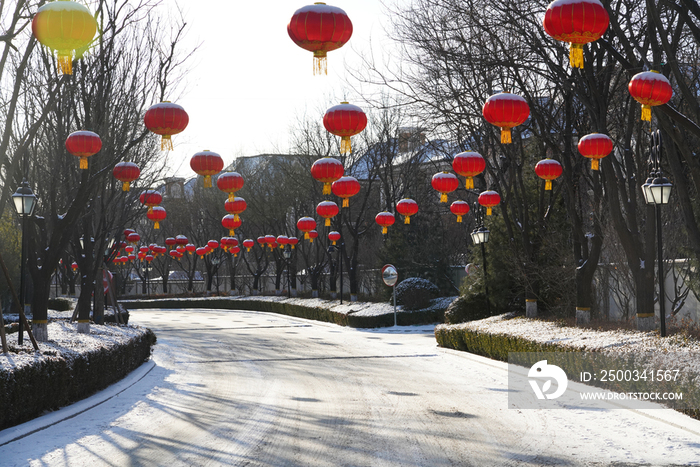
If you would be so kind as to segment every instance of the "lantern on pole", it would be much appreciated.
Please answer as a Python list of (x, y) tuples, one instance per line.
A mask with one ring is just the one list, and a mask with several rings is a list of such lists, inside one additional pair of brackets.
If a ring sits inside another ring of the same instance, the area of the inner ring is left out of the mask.
[(351, 136), (355, 136), (365, 129), (367, 122), (367, 117), (360, 107), (342, 101), (341, 104), (334, 106), (327, 110), (324, 116), (323, 121), (324, 126), (328, 132), (341, 137), (340, 154), (347, 154), (351, 152)]
[(154, 190), (147, 190), (142, 192), (139, 198), (140, 202), (144, 205), (148, 207), (148, 215), (152, 212), (154, 207), (158, 206), (162, 201), (162, 195), (158, 192)]
[(242, 222), (240, 218), (236, 219), (235, 215), (229, 214), (222, 218), (221, 224), (224, 228), (229, 230), (229, 235), (233, 237), (235, 234), (235, 229), (241, 226)]
[(70, 134), (66, 140), (65, 146), (69, 153), (80, 158), (80, 169), (88, 169), (88, 162), (87, 158), (99, 152), (102, 146), (101, 138), (95, 133), (91, 131), (81, 130)]
[(490, 190), (482, 192), (479, 196), (478, 199), (479, 204), (487, 208), (486, 215), (492, 215), (492, 208), (500, 203), (501, 199), (499, 194), (495, 191)]
[(311, 168), (311, 173), (314, 179), (324, 183), (322, 195), (331, 195), (331, 184), (339, 179), (343, 176), (344, 170), (342, 163), (336, 159), (327, 157), (325, 157), (315, 161)]
[(583, 54), (583, 45), (598, 40), (605, 32), (609, 25), (609, 16), (603, 4), (597, 0), (555, 0), (547, 8), (543, 22), (545, 32), (556, 40), (570, 43), (570, 50), (569, 57), (571, 67), (583, 69), (584, 65)]
[(352, 23), (347, 15), (342, 9), (318, 2), (312, 5), (305, 6), (295, 11), (287, 27), (287, 32), (294, 43), (300, 47), (314, 53), (314, 75), (327, 74), (327, 52), (341, 48), (350, 38), (353, 31)]
[(317, 205), (316, 210), (317, 214), (321, 217), (325, 219), (324, 225), (328, 228), (331, 224), (331, 219), (337, 215), (339, 211), (339, 209), (336, 203), (331, 201), (323, 201)]
[(343, 199), (342, 204), (342, 208), (349, 207), (349, 198), (359, 193), (360, 189), (360, 183), (354, 177), (348, 176), (343, 176), (332, 183), (331, 187), (333, 194)]
[(32, 33), (40, 43), (56, 52), (59, 71), (66, 76), (72, 74), (72, 61), (74, 52), (76, 59), (80, 59), (92, 41), (97, 30), (97, 23), (94, 17), (86, 7), (77, 2), (64, 0), (49, 2), (40, 7), (32, 21)]
[(447, 194), (452, 192), (456, 190), (459, 186), (459, 182), (457, 178), (454, 174), (447, 172), (441, 172), (436, 174), (432, 177), (431, 184), (433, 188), (437, 191), (441, 193), (440, 202), (442, 203), (447, 202), (448, 199)]
[(378, 213), (375, 217), (375, 222), (382, 227), (382, 234), (388, 234), (388, 227), (394, 224), (395, 220), (395, 216), (389, 212), (386, 211)]
[(518, 95), (506, 92), (502, 92), (489, 97), (484, 104), (482, 111), (484, 118), (491, 124), (501, 128), (501, 144), (512, 144), (511, 129), (525, 122), (529, 116), (530, 111), (527, 103), (524, 98)]
[(224, 164), (223, 160), (219, 154), (208, 150), (204, 150), (195, 154), (190, 160), (190, 165), (193, 171), (204, 178), (203, 184), (206, 189), (212, 187), (211, 176), (219, 173), (223, 168)]
[(148, 130), (156, 134), (161, 135), (161, 150), (173, 150), (173, 146), (171, 136), (182, 132), (187, 126), (189, 122), (189, 118), (182, 106), (166, 101), (149, 107), (144, 117), (144, 123)]
[(613, 149), (613, 141), (606, 135), (599, 133), (592, 133), (582, 137), (578, 143), (578, 151), (585, 157), (591, 159), (591, 170), (599, 170), (599, 160), (605, 157), (611, 153)]
[(304, 233), (304, 239), (310, 239), (309, 232), (315, 229), (317, 224), (314, 218), (308, 217), (303, 217), (298, 220), (297, 224), (297, 228)]
[(669, 81), (664, 75), (653, 70), (639, 73), (633, 76), (628, 85), (628, 89), (632, 97), (642, 105), (641, 121), (651, 121), (651, 107), (665, 104), (669, 101), (673, 94), (673, 90)]
[(239, 173), (235, 172), (225, 172), (218, 177), (216, 181), (218, 188), (222, 191), (228, 193), (228, 200), (233, 201), (235, 197), (235, 193), (243, 187), (244, 183), (244, 179)]
[(546, 158), (538, 162), (535, 167), (535, 171), (537, 176), (545, 180), (545, 191), (552, 191), (552, 180), (554, 180), (561, 176), (563, 170), (561, 165), (558, 161), (548, 158)]
[(453, 169), (458, 175), (466, 177), (465, 186), (466, 189), (473, 189), (474, 187), (473, 177), (479, 175), (485, 170), (486, 164), (484, 158), (479, 153), (470, 151), (457, 154), (454, 158), (452, 164)]
[(470, 205), (466, 202), (461, 200), (457, 200), (452, 203), (450, 207), (450, 211), (457, 216), (457, 222), (462, 223), (463, 216), (467, 214), (470, 210)]
[(241, 197), (235, 197), (235, 195), (233, 200), (228, 199), (225, 203), (225, 209), (228, 213), (233, 214), (236, 219), (239, 220), (239, 215), (246, 210), (247, 206), (247, 202)]
[(154, 229), (160, 229), (160, 222), (166, 218), (166, 211), (163, 207), (159, 206), (153, 206), (147, 214), (148, 219), (154, 222)]
[(138, 179), (140, 175), (140, 171), (139, 167), (135, 164), (131, 162), (121, 162), (116, 164), (113, 170), (113, 176), (122, 183), (122, 190), (126, 192), (130, 191), (130, 183)]
[(400, 214), (404, 216), (404, 224), (410, 224), (410, 217), (414, 215), (418, 212), (419, 208), (418, 204), (413, 200), (408, 198), (404, 198), (397, 203), (396, 207), (396, 211)]

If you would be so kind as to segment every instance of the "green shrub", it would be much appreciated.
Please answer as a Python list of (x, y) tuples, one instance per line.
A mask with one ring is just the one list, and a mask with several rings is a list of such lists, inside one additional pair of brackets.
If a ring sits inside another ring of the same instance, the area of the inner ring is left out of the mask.
[(445, 312), (445, 323), (450, 324), (456, 324), (485, 318), (495, 314), (489, 311), (489, 306), (486, 295), (482, 293), (478, 293), (469, 296), (465, 295), (460, 296), (451, 303)]
[(63, 311), (69, 311), (73, 309), (73, 303), (71, 300), (64, 298), (54, 298), (48, 300), (48, 307), (49, 309), (62, 312)]
[(398, 305), (403, 305), (404, 309), (411, 310), (421, 309), (429, 307), (431, 303), (431, 299), (436, 297), (439, 293), (438, 287), (428, 280), (415, 277), (411, 277), (404, 280), (396, 286), (396, 300)]

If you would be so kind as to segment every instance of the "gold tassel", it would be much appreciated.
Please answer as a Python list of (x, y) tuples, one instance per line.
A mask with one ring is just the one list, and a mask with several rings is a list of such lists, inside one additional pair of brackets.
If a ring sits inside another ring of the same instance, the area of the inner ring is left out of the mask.
[(122, 190), (125, 192), (131, 191), (130, 190), (130, 182), (126, 181), (128, 182), (123, 182)]
[(336, 245), (336, 241), (333, 241), (332, 245)]
[(283, 249), (284, 247), (283, 243), (282, 245), (281, 243), (279, 246), (280, 249)]
[(388, 229), (385, 225), (382, 229), (382, 234), (386, 234), (388, 233)]
[(321, 74), (327, 75), (327, 58), (326, 51), (315, 51), (314, 54), (313, 73), (316, 77), (316, 75), (323, 75)]
[(159, 223), (160, 222), (156, 221), (155, 220), (154, 229), (160, 229)]
[(551, 191), (552, 189), (552, 181), (550, 180), (546, 180), (545, 187), (545, 191)]
[(569, 56), (570, 60), (570, 64), (572, 68), (576, 68), (583, 69), (584, 67), (583, 48), (583, 44), (578, 44), (570, 43), (570, 52)]
[(486, 215), (492, 215), (492, 207), (487, 207), (487, 210)]
[(591, 164), (591, 169), (597, 171), (599, 170), (599, 160), (597, 159), (592, 159)]
[(643, 104), (642, 106), (641, 119), (642, 121), (646, 121), (650, 122), (651, 120), (651, 107), (648, 105)]
[(340, 153), (342, 154), (346, 154), (350, 153), (352, 149), (351, 146), (351, 141), (349, 136), (342, 136), (341, 139)]
[(330, 218), (326, 218), (325, 221), (324, 225), (327, 227), (331, 226), (331, 220)]
[(309, 240), (310, 238), (310, 236), (308, 232), (305, 232), (304, 235), (304, 239)]
[(64, 75), (72, 75), (72, 57), (70, 53), (68, 55), (58, 54), (58, 70)]
[(457, 223), (462, 223), (462, 217), (463, 216), (459, 215), (457, 217)]
[(474, 182), (472, 177), (467, 177), (465, 183), (465, 188), (468, 189), (473, 189), (474, 187)]
[(291, 247), (292, 251), (293, 250), (295, 249), (295, 245), (292, 244)]
[(349, 198), (343, 198), (342, 207), (345, 208), (349, 207)]
[(232, 237), (235, 236), (235, 234), (234, 229), (230, 229), (230, 235), (228, 235)]
[(211, 177), (210, 175), (206, 175), (204, 178), (204, 188), (211, 188), (212, 186), (212, 182)]
[(240, 219), (239, 215), (238, 214), (234, 214), (234, 222), (238, 222)]
[(331, 183), (324, 183), (323, 188), (322, 194), (325, 195), (329, 195), (332, 193), (331, 188)]
[(80, 161), (79, 168), (84, 170), (87, 169), (88, 169), (88, 162), (87, 157), (80, 157)]
[(405, 216), (404, 220), (404, 224), (410, 224), (410, 216)]
[(312, 243), (313, 243), (313, 241), (314, 239), (309, 237), (309, 242)]
[(150, 214), (153, 212), (153, 206), (150, 206), (149, 204), (147, 213)]
[(446, 193), (442, 193), (441, 192), (440, 203), (444, 203), (448, 201), (448, 198)]
[(173, 144), (170, 135), (163, 135), (161, 141), (161, 149), (162, 151), (167, 150), (173, 150)]
[(501, 128), (501, 143), (504, 144), (508, 144), (512, 143), (511, 132), (510, 128)]
[(231, 202), (235, 201), (235, 193), (232, 192), (228, 194), (228, 201)]

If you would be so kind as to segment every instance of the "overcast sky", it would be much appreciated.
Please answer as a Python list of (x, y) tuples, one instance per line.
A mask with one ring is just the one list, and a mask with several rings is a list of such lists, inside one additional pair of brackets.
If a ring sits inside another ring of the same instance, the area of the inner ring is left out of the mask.
[(328, 53), (328, 76), (314, 76), (312, 70), (312, 53), (299, 48), (288, 36), (286, 27), (294, 12), (313, 1), (269, 0), (265, 2), (218, 0), (179, 1), (189, 28), (185, 46), (201, 45), (188, 65), (187, 84), (182, 97), (172, 100), (184, 107), (191, 120), (185, 132), (173, 137), (175, 149), (169, 156), (169, 173), (185, 177), (193, 176), (188, 161), (194, 153), (206, 149), (219, 153), (227, 166), (236, 156), (289, 151), (289, 129), (300, 115), (315, 113), (319, 107), (325, 109), (339, 103), (347, 96), (351, 100), (352, 90), (344, 83), (346, 65), (353, 66), (359, 62), (358, 52), (367, 53), (370, 47), (386, 50), (388, 45), (385, 32), (388, 19), (381, 0), (342, 0), (327, 3), (343, 9), (351, 19), (354, 31), (349, 43), (342, 48)]

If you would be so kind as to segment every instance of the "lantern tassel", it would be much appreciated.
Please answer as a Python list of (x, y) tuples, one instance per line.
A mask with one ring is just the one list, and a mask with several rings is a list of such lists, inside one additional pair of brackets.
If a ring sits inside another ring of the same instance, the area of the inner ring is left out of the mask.
[(204, 178), (203, 185), (204, 183), (204, 188), (211, 188), (212, 186), (212, 182), (211, 177), (210, 175), (206, 175)]
[(170, 135), (163, 135), (161, 141), (161, 149), (162, 151), (169, 150), (173, 150), (173, 144)]
[(584, 67), (583, 49), (583, 45), (579, 44), (571, 43), (570, 46), (570, 55), (569, 53), (570, 64), (572, 68), (576, 68), (583, 69)]
[(70, 52), (67, 54), (59, 53), (57, 58), (58, 64), (58, 70), (64, 75), (72, 75), (72, 56)]
[(236, 222), (240, 221), (240, 218), (238, 214), (234, 214), (234, 221)]
[(153, 210), (153, 206), (151, 205), (148, 206), (147, 214), (152, 214)]
[(346, 154), (350, 153), (352, 149), (351, 146), (351, 141), (349, 136), (342, 136), (341, 139), (340, 153), (342, 154)]
[(333, 241), (332, 245), (336, 245), (336, 241)]
[(468, 189), (473, 189), (474, 187), (474, 182), (472, 177), (467, 177), (465, 183), (465, 188)]
[(599, 160), (597, 159), (593, 159), (591, 162), (591, 169), (597, 171), (599, 170)]
[(312, 243), (313, 243), (313, 241), (314, 239), (309, 237), (309, 242)]
[(463, 216), (459, 215), (457, 217), (457, 223), (462, 223), (462, 217)]
[(231, 237), (235, 236), (235, 234), (234, 229), (230, 229), (229, 232)]
[(643, 104), (642, 106), (641, 119), (642, 121), (646, 121), (650, 122), (651, 120), (651, 107), (648, 105)]
[(349, 200), (348, 198), (344, 198), (342, 203), (342, 207), (345, 208), (349, 207)]
[(291, 247), (292, 251), (293, 250), (295, 249), (295, 245), (292, 244)]
[(126, 181), (128, 182), (123, 182), (123, 184), (122, 188), (123, 192), (127, 192), (130, 191), (130, 182)]
[(304, 235), (304, 239), (309, 240), (310, 238), (310, 236), (308, 232), (305, 232)]
[(250, 252), (250, 248), (247, 248), (247, 252)]
[(314, 54), (313, 72), (314, 76), (321, 75), (327, 75), (327, 58), (326, 51), (315, 51)]
[(502, 128), (501, 129), (501, 143), (504, 144), (508, 144), (512, 143), (511, 131), (510, 128), (504, 128), (506, 127)]
[(232, 192), (228, 194), (228, 201), (231, 202), (235, 201), (235, 193)]
[(487, 210), (486, 215), (492, 215), (492, 207), (487, 207)]
[(160, 229), (159, 223), (160, 222), (156, 221), (155, 220), (154, 229)]
[(324, 225), (327, 227), (330, 227), (331, 225), (331, 220), (330, 218), (326, 218), (325, 221)]
[(323, 188), (322, 194), (325, 195), (329, 195), (332, 193), (331, 188), (331, 183), (324, 183)]
[(446, 193), (442, 193), (440, 199), (440, 203), (444, 203), (448, 201), (448, 198)]
[(87, 157), (80, 157), (80, 166), (79, 164), (80, 169), (84, 169), (82, 170), (88, 169), (88, 162)]
[(410, 216), (405, 216), (404, 220), (404, 224), (410, 224)]
[(550, 180), (546, 180), (545, 187), (545, 191), (551, 191), (552, 189), (552, 181)]
[(388, 232), (388, 228), (385, 226), (383, 226), (382, 229), (382, 234), (387, 234)]

